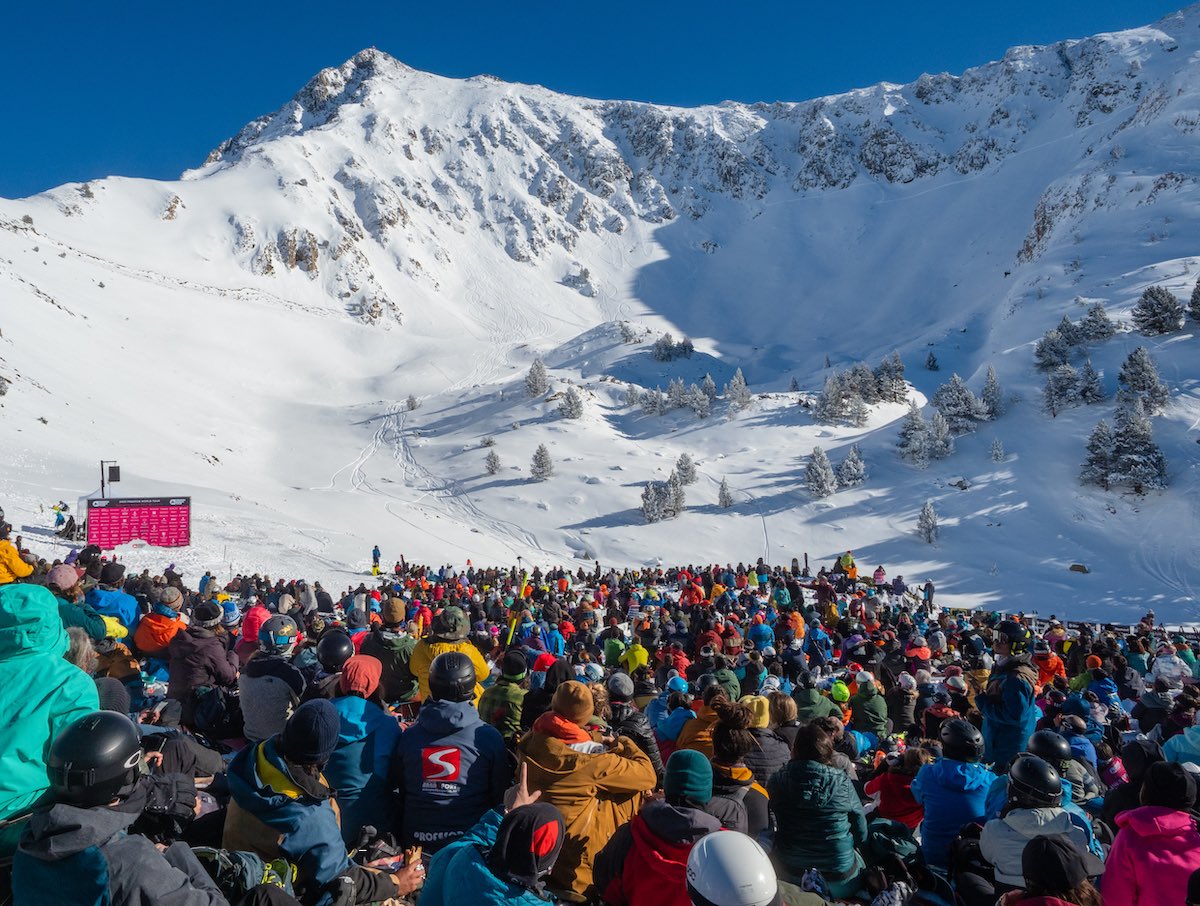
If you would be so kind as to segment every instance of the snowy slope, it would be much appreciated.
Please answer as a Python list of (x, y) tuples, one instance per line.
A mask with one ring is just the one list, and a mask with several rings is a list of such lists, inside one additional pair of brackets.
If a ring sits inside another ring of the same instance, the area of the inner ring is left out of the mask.
[[(99, 459), (120, 460), (127, 494), (191, 493), (196, 499), (195, 545), (176, 559), (190, 567), (324, 574), (332, 582), (364, 569), (371, 544), (418, 561), (567, 563), (583, 555), (614, 563), (827, 557), (848, 547), (912, 578), (931, 576), (953, 601), (1118, 618), (1155, 610), (1191, 619), (1200, 601), (1193, 543), (1200, 507), (1195, 465), (1200, 425), (1195, 326), (1152, 342), (1125, 332), (1090, 352), (1111, 395), (1121, 360), (1138, 343), (1150, 345), (1173, 397), (1154, 429), (1170, 463), (1171, 490), (1141, 498), (1081, 489), (1076, 477), (1086, 435), (1112, 403), (1043, 416), (1031, 343), (1096, 298), (1121, 317), (1146, 286), (1161, 282), (1186, 298), (1200, 273), (1196, 131), (1200, 128), (1200, 6), (1146, 28), (1011, 52), (999, 63), (801, 103), (678, 108), (580, 99), (484, 77), (458, 81), (418, 72), (373, 49), (318, 75), (281, 109), (252, 123), (175, 182), (112, 178), (0, 205), (0, 375), (13, 382), (0, 402), (0, 499), (14, 521), (35, 522), (39, 503), (94, 490)], [(815, 392), (832, 365), (877, 360), (898, 348), (919, 403), (954, 371), (978, 389), (990, 362), (1013, 401), (1002, 419), (959, 441), (955, 456), (920, 472), (893, 454), (900, 405), (876, 406), (865, 429), (819, 427), (786, 391), (791, 378)], [(625, 383), (664, 387), (671, 378), (727, 380), (739, 366), (759, 396), (745, 413), (644, 415), (623, 406)], [(819, 442), (837, 463), (851, 442), (861, 444), (871, 475), (864, 487), (814, 503), (801, 487), (805, 456)], [(666, 474), (681, 451), (702, 463), (681, 519), (643, 526), (637, 508), (642, 484)], [(695, 357), (656, 363), (647, 348), (663, 329), (695, 340)], [(943, 515), (943, 538), (931, 548), (913, 534), (917, 510), (930, 497)], [(528, 400), (521, 380), (536, 355), (551, 367), (552, 397)], [(540, 442), (551, 449), (558, 474), (544, 485), (528, 482), (529, 457)], [(554, 396), (572, 382), (585, 393), (584, 418), (559, 419)], [(494, 478), (483, 471), (482, 438), (493, 435), (504, 467)], [(715, 506), (721, 477), (736, 490), (732, 510)], [(647, 342), (622, 343), (618, 322), (627, 320)], [(998, 465), (987, 454), (995, 436), (1011, 454)], [(159, 567), (165, 551), (131, 555)], [(943, 370), (920, 368), (932, 348)]]

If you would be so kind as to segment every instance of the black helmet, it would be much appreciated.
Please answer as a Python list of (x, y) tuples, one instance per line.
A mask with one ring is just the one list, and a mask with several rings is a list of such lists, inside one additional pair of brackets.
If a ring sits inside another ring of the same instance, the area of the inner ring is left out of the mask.
[(296, 642), (299, 631), (298, 627), (294, 619), (287, 615), (275, 614), (264, 621), (260, 628), (258, 638), (260, 646), (265, 652), (276, 653), (285, 652)]
[(1004, 620), (994, 629), (997, 636), (1006, 638), (1011, 644), (1011, 653), (1017, 655), (1025, 652), (1032, 637), (1031, 632), (1024, 626), (1010, 620)]
[(983, 739), (980, 730), (966, 720), (955, 718), (946, 721), (941, 725), (940, 734), (944, 756), (949, 759), (966, 762), (978, 762), (983, 755)]
[(1021, 754), (1013, 762), (1008, 773), (1008, 793), (1010, 801), (1027, 808), (1054, 808), (1062, 806), (1062, 785), (1059, 773), (1052, 765), (1042, 758), (1029, 754)]
[(698, 698), (703, 698), (704, 691), (713, 686), (720, 685), (719, 681), (713, 673), (706, 673), (699, 676), (696, 682), (696, 694)]
[(1070, 744), (1063, 735), (1055, 731), (1046, 729), (1038, 731), (1032, 734), (1025, 750), (1030, 754), (1046, 761), (1060, 770), (1061, 765), (1072, 758), (1072, 752)]
[(797, 677), (795, 686), (799, 689), (812, 689), (816, 688), (816, 679), (812, 673), (808, 671), (802, 671)]
[(459, 702), (470, 701), (474, 699), (476, 683), (476, 674), (474, 665), (468, 656), (458, 651), (448, 651), (436, 656), (430, 665), (429, 682), (431, 697), (435, 700)]
[(50, 748), (47, 766), (53, 793), (57, 801), (86, 808), (107, 804), (114, 799), (129, 796), (138, 782), (142, 752), (137, 728), (126, 715), (108, 711), (96, 711), (71, 723), (55, 739)]
[(317, 659), (324, 670), (329, 673), (339, 673), (346, 661), (356, 653), (353, 642), (348, 635), (338, 629), (324, 633), (317, 645)]

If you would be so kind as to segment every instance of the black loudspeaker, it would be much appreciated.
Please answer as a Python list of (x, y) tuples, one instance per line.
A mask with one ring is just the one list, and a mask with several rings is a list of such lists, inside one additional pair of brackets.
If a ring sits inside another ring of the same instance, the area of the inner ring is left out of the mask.
[(120, 482), (120, 467), (116, 465), (110, 465), (108, 468), (108, 474), (107, 481), (110, 483), (115, 483)]

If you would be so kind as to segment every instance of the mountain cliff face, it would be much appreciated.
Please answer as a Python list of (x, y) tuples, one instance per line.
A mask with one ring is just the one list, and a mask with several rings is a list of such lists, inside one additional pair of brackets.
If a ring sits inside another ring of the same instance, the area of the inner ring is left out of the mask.
[[(769, 546), (773, 523), (781, 548), (825, 550), (850, 523), (863, 540), (936, 569), (928, 550), (908, 548), (906, 521), (949, 475), (880, 469), (888, 494), (850, 497), (827, 513), (798, 490), (795, 453), (856, 442), (890, 463), (898, 411), (877, 410), (866, 434), (817, 428), (783, 391), (793, 377), (808, 391), (820, 388), (826, 356), (837, 366), (901, 350), (919, 401), (952, 370), (977, 383), (989, 363), (1023, 405), (1002, 433), (1044, 435), (1029, 344), (1083, 302), (1101, 299), (1118, 315), (1152, 282), (1188, 295), (1195, 280), (1200, 9), (1193, 7), (1144, 29), (1010, 51), (994, 64), (803, 102), (680, 108), (576, 98), (483, 76), (461, 81), (418, 72), (373, 48), (318, 74), (280, 109), (250, 123), (175, 182), (112, 178), (0, 204), (0, 287), (16, 303), (1, 314), (0, 376), (9, 382), (1, 438), (22, 464), (27, 496), (50, 466), (84, 491), (94, 446), (118, 449), (148, 481), (180, 482), (333, 531), (415, 532), (434, 560), (447, 543), (482, 556), (560, 558), (579, 554), (643, 561), (648, 550), (695, 559), (711, 531), (712, 557), (745, 556), (716, 543)], [(1008, 508), (1015, 493), (1066, 549), (1102, 551), (1107, 501), (1080, 493), (1074, 481), (1084, 423), (1068, 438), (1059, 433), (1007, 479), (987, 478), (997, 498), (962, 504), (962, 523)], [(663, 434), (722, 473), (743, 475), (748, 512), (691, 514), (685, 533), (612, 516), (635, 505), (638, 484), (670, 465), (641, 442)], [(711, 372), (720, 384), (741, 366), (754, 390), (781, 392), (752, 413), (700, 423), (636, 417), (619, 402), (625, 381), (648, 387)], [(522, 428), (509, 462), (524, 465), (537, 442), (561, 442), (583, 473), (551, 512), (506, 483), (479, 486), (464, 450), (514, 423)], [(522, 398), (518, 381), (535, 355), (544, 357), (558, 381), (585, 389), (590, 412), (570, 438), (550, 406)], [(1190, 456), (1195, 381), (1178, 342), (1157, 351), (1178, 395), (1158, 430)], [(666, 366), (620, 338), (669, 331), (693, 337), (698, 356)], [(1112, 381), (1130, 336), (1105, 353)], [(620, 457), (630, 457), (628, 482), (605, 474)], [(391, 402), (412, 393), (422, 407), (405, 415)], [(918, 369), (932, 348), (946, 374)], [(1042, 479), (1066, 490), (1040, 505)], [(227, 545), (232, 518), (211, 529)], [(1047, 583), (1071, 600), (1092, 594)]]

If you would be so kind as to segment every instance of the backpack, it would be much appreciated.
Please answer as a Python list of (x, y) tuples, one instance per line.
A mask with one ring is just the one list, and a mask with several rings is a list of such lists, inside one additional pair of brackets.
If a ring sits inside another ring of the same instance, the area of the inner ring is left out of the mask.
[(213, 739), (230, 739), (241, 737), (244, 732), (244, 722), (238, 690), (216, 686), (200, 686), (195, 693), (193, 716), (193, 725), (197, 731)]
[(267, 863), (254, 853), (205, 847), (193, 847), (193, 852), (214, 882), (230, 902), (237, 902), (249, 891), (260, 885), (276, 886), (289, 895), (294, 895), (295, 868), (285, 860), (277, 859)]

